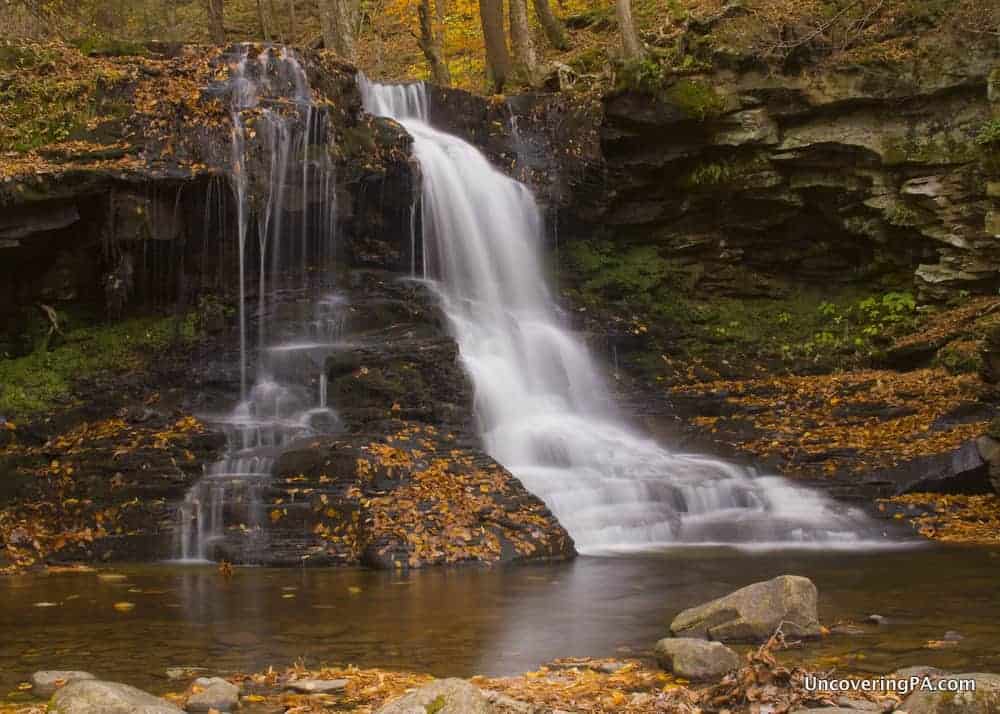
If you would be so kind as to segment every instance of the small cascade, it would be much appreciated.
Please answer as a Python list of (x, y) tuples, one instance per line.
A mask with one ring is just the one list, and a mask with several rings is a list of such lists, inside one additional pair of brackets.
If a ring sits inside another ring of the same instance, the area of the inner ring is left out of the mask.
[(313, 103), (306, 73), (293, 51), (271, 46), (255, 54), (245, 45), (230, 60), (229, 78), (208, 89), (229, 102), (232, 123), (230, 181), (236, 201), (239, 266), (240, 401), (230, 414), (207, 416), (206, 421), (227, 434), (227, 449), (224, 458), (209, 468), (179, 506), (176, 554), (181, 560), (201, 561), (221, 556), (235, 562), (260, 562), (267, 546), (265, 523), (269, 502), (271, 470), (283, 446), (296, 439), (337, 430), (340, 422), (326, 400), (325, 357), (338, 348), (345, 321), (345, 302), (323, 278), (335, 252), (336, 204), (334, 166), (325, 148), (328, 139), (325, 113)]
[(361, 80), (362, 94), (368, 111), (398, 120), (412, 135), (422, 177), (421, 216), (424, 272), (435, 284), (475, 390), (475, 406), (484, 445), (492, 455), (549, 505), (584, 553), (622, 552), (682, 544), (848, 547), (880, 543), (878, 531), (863, 514), (779, 478), (758, 478), (740, 466), (705, 456), (676, 453), (625, 426), (590, 355), (564, 323), (544, 281), (541, 257), (544, 221), (530, 189), (497, 171), (474, 146), (429, 125), (427, 96), (421, 83), (387, 86)]

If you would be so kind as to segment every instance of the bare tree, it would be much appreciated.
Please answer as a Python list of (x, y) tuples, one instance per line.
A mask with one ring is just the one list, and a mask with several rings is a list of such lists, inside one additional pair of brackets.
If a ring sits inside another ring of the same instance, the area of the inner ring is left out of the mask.
[(528, 19), (526, 0), (509, 0), (509, 13), (511, 44), (513, 53), (515, 72), (532, 87), (536, 82), (537, 72), (537, 62)]
[(503, 88), (510, 73), (511, 63), (504, 27), (503, 8), (503, 0), (479, 0), (481, 22), (485, 41), (488, 74), (496, 94), (503, 93)]
[[(432, 77), (434, 82), (442, 86), (450, 86), (451, 81), (449, 69), (445, 60), (440, 34), (435, 31), (430, 5), (430, 0), (420, 0), (418, 7), (418, 15), (420, 31), (417, 41), (431, 68)], [(440, 1), (437, 7), (441, 7)]]
[(636, 32), (632, 17), (631, 0), (616, 0), (616, 15), (622, 38), (624, 56), (625, 60), (638, 60), (643, 58), (645, 54), (643, 46)]
[(355, 41), (355, 4), (350, 0), (320, 0), (321, 24), (325, 48), (332, 49), (345, 59), (352, 62), (356, 60)]
[(268, 6), (269, 10), (268, 13), (269, 23), (273, 23), (276, 31), (275, 33), (282, 45), (286, 43), (285, 35), (280, 22), (276, 21), (277, 14), (276, 12), (274, 0), (268, 0)]
[(208, 24), (209, 34), (212, 42), (216, 44), (225, 44), (226, 38), (224, 23), (224, 13), (223, 0), (207, 0)]
[(552, 47), (561, 50), (567, 50), (569, 45), (564, 26), (561, 20), (553, 14), (549, 0), (534, 0), (534, 5), (537, 16), (548, 40)]
[(270, 42), (270, 33), (267, 21), (266, 22), (264, 8), (261, 0), (256, 0), (257, 11), (261, 34), (266, 42)]

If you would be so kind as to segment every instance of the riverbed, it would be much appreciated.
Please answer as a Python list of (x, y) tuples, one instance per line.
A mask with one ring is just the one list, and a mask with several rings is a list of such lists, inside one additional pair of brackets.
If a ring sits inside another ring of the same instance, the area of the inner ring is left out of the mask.
[[(863, 634), (833, 635), (783, 655), (853, 672), (886, 672), (906, 665), (927, 664), (963, 671), (1000, 671), (1000, 550), (929, 545), (878, 552), (750, 552), (727, 549), (684, 549), (640, 556), (605, 558), (582, 557), (568, 563), (484, 569), (473, 567), (395, 573), (354, 569), (291, 570), (239, 568), (227, 579), (214, 566), (148, 565), (76, 573), (36, 574), (0, 579), (0, 697), (39, 669), (81, 669), (161, 693), (171, 688), (166, 669), (194, 665), (220, 674), (307, 662), (426, 671), (438, 676), (505, 675), (531, 670), (552, 658), (572, 656), (645, 656), (678, 611), (755, 581), (786, 573), (809, 576), (819, 587), (821, 620), (828, 625), (844, 620), (859, 622), (874, 612), (889, 619), (884, 626), (862, 624)], [(947, 630), (961, 634), (961, 641), (940, 645)]]

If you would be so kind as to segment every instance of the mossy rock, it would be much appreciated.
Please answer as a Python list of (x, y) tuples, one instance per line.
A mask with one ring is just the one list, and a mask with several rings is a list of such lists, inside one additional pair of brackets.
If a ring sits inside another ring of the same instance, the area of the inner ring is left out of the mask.
[(981, 346), (978, 342), (970, 340), (957, 340), (950, 343), (939, 350), (935, 358), (935, 363), (943, 367), (953, 374), (972, 373), (980, 372), (984, 365), (983, 359), (980, 350)]
[(31, 353), (17, 358), (0, 359), (0, 414), (7, 416), (28, 415), (49, 410), (66, 403), (72, 398), (74, 382), (104, 372), (123, 371), (141, 367), (147, 355), (164, 349), (176, 342), (189, 343), (198, 338), (197, 317), (193, 313), (180, 319), (173, 317), (143, 317), (110, 324), (97, 322), (92, 316), (89, 323), (78, 317), (75, 323), (71, 318), (58, 345), (51, 340), (39, 346)]
[(665, 93), (665, 98), (678, 107), (689, 117), (703, 121), (719, 116), (726, 110), (727, 103), (725, 97), (718, 94), (710, 84), (704, 81), (695, 79), (681, 79), (669, 87)]

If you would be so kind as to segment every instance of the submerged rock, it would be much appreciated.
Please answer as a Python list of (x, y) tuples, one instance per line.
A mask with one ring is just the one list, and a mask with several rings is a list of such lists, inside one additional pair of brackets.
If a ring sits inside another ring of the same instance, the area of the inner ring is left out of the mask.
[(441, 714), (497, 714), (497, 709), (477, 687), (461, 679), (451, 678), (435, 681), (381, 707), (376, 714)]
[(807, 577), (783, 575), (768, 581), (755, 583), (713, 601), (684, 611), (675, 617), (670, 626), (671, 633), (678, 637), (698, 637), (726, 642), (765, 642), (780, 625), (785, 636), (798, 637), (819, 637), (821, 630), (817, 614), (818, 594), (816, 587)]
[(94, 680), (78, 680), (67, 685), (56, 692), (49, 705), (48, 712), (52, 714), (183, 714), (181, 710), (164, 700), (131, 686), (119, 683)]
[(718, 642), (710, 642), (694, 638), (665, 638), (656, 643), (655, 651), (659, 664), (666, 670), (682, 678), (694, 681), (707, 681), (718, 680), (726, 674), (739, 668), (740, 662), (739, 657), (733, 650)]
[(40, 698), (46, 699), (50, 697), (60, 688), (74, 681), (87, 680), (95, 680), (96, 678), (93, 674), (83, 671), (72, 671), (53, 670), (49, 671), (39, 671), (34, 673), (30, 679), (33, 686), (33, 694)]
[(342, 691), (347, 687), (348, 680), (344, 679), (322, 680), (324, 679), (302, 679), (289, 682), (285, 685), (286, 689), (306, 694), (323, 694)]

